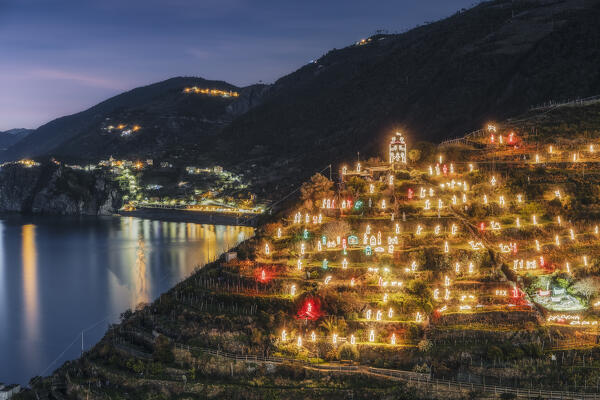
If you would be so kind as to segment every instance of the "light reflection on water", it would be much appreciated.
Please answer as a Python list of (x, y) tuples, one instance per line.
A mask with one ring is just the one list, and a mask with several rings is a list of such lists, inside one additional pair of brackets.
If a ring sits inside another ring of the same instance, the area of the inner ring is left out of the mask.
[[(23, 331), (25, 339), (29, 341), (37, 341), (39, 332), (39, 315), (38, 292), (37, 259), (37, 250), (35, 240), (35, 225), (30, 224), (22, 225), (22, 239), (21, 256), (23, 271), (23, 300), (25, 312), (24, 325)], [(28, 359), (36, 356), (31, 352), (32, 348), (27, 346), (26, 350)]]
[[(91, 347), (104, 333), (108, 323), (117, 321), (120, 313), (141, 303), (149, 302), (194, 271), (196, 267), (216, 258), (223, 252), (253, 235), (253, 228), (158, 221), (130, 217), (116, 218), (0, 217), (0, 361), (0, 382), (28, 383), (29, 378), (42, 372), (82, 329), (91, 326), (106, 317), (110, 318), (84, 334), (85, 348)], [(67, 359), (79, 356), (81, 343), (77, 342), (58, 363), (46, 372), (49, 373)]]

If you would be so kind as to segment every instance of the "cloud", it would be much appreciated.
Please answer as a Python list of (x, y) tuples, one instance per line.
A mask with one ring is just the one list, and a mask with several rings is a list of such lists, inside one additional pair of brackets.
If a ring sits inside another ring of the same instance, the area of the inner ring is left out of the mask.
[(383, 0), (373, 3), (356, 0), (309, 0), (294, 2), (274, 0), (107, 0), (92, 2), (77, 0), (61, 0), (59, 5), (47, 0), (0, 0), (0, 124), (6, 127), (31, 126), (51, 117), (72, 113), (125, 90), (177, 75), (191, 75), (245, 85), (260, 81), (271, 82), (335, 47), (344, 47), (380, 28), (388, 28), (392, 31), (445, 15), (453, 10), (480, 0)]
[(29, 72), (33, 77), (45, 79), (64, 80), (78, 83), (85, 86), (116, 90), (120, 90), (127, 86), (127, 84), (118, 80), (105, 78), (84, 74), (77, 72), (57, 69), (45, 68), (34, 69)]

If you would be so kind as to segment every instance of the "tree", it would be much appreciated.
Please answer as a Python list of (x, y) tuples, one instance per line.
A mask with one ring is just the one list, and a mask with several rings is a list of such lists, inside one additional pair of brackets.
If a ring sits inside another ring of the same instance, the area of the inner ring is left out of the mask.
[(153, 360), (167, 364), (174, 362), (174, 355), (172, 349), (171, 343), (167, 337), (163, 335), (159, 335), (156, 339), (154, 345)]
[(328, 317), (321, 322), (320, 326), (330, 335), (336, 332), (338, 327), (337, 328), (337, 323), (335, 319), (332, 317)]
[(120, 314), (120, 318), (121, 322), (125, 321), (132, 317), (133, 316), (133, 312), (131, 309), (127, 309), (127, 310)]
[(362, 179), (358, 177), (354, 176), (351, 176), (346, 183), (346, 185), (350, 190), (355, 197), (359, 197), (358, 196), (366, 191), (366, 182)]
[(430, 162), (434, 161), (438, 152), (437, 145), (430, 142), (424, 142), (423, 141), (415, 143), (412, 150), (418, 150), (420, 153), (420, 157), (419, 159), (423, 162)]
[(488, 358), (493, 360), (495, 366), (496, 361), (500, 361), (504, 356), (503, 351), (497, 346), (490, 346), (487, 351), (487, 356)]
[(406, 288), (406, 291), (411, 294), (418, 297), (428, 296), (429, 288), (426, 282), (420, 279), (414, 279), (410, 281), (409, 282)]
[(305, 204), (306, 207), (312, 207), (316, 202), (318, 200), (325, 198), (329, 198), (333, 196), (333, 191), (331, 190), (333, 186), (333, 182), (332, 182), (320, 173), (313, 175), (309, 181), (303, 183), (300, 189), (301, 195), (301, 199)]
[(268, 356), (271, 350), (272, 345), (273, 347), (274, 337), (265, 333), (259, 329), (252, 329), (251, 343), (259, 347), (263, 354), (263, 355)]
[(600, 279), (596, 277), (589, 277), (578, 281), (572, 286), (572, 290), (576, 293), (578, 293), (585, 297), (586, 301), (590, 302), (589, 301), (593, 296), (597, 295), (600, 289)]
[(413, 149), (408, 152), (408, 158), (411, 162), (415, 163), (419, 161), (421, 157), (421, 151), (417, 149)]
[(327, 238), (329, 240), (335, 240), (336, 237), (344, 237), (348, 234), (350, 230), (350, 225), (345, 221), (341, 220), (338, 220), (327, 223), (323, 229), (323, 233)]
[(470, 390), (468, 394), (468, 399), (472, 400), (484, 398), (484, 393), (478, 390)]
[(428, 312), (431, 311), (429, 307), (432, 301), (432, 293), (427, 283), (420, 279), (412, 279), (405, 288), (407, 292), (415, 297), (416, 303), (422, 307), (424, 311)]

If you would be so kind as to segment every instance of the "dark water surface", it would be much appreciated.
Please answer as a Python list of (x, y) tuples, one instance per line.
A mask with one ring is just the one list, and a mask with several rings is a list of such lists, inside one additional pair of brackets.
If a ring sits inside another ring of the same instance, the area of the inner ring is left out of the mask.
[(66, 360), (77, 357), (81, 351), (81, 333), (84, 329), (84, 348), (88, 349), (102, 337), (109, 323), (118, 321), (120, 313), (142, 302), (149, 302), (191, 273), (197, 265), (202, 265), (253, 234), (253, 228), (158, 221), (128, 217), (85, 218), (0, 216), (0, 382), (25, 384), (35, 375), (50, 373)]

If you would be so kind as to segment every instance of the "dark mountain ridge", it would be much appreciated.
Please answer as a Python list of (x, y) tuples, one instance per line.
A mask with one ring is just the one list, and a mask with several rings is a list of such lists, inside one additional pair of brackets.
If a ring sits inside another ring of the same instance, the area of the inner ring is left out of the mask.
[[(51, 155), (73, 160), (91, 160), (111, 156), (159, 155), (165, 148), (172, 146), (183, 146), (187, 143), (196, 141), (198, 136), (213, 134), (238, 115), (246, 111), (260, 99), (262, 85), (256, 85), (245, 88), (240, 88), (221, 81), (209, 81), (201, 78), (187, 77), (177, 77), (150, 85), (134, 89), (111, 98), (82, 112), (56, 119), (38, 128), (24, 140), (11, 147), (10, 151), (5, 152), (3, 159), (12, 160), (25, 157), (37, 157), (45, 155)], [(204, 95), (193, 93), (183, 93), (184, 87), (195, 87), (238, 92), (239, 97), (225, 97)], [(119, 134), (122, 130), (107, 131), (107, 126), (124, 124), (130, 127), (137, 125), (141, 129), (125, 137)]]
[[(555, 99), (574, 98), (600, 94), (600, 24), (600, 0), (494, 0), (458, 12), (450, 17), (397, 35), (378, 34), (361, 43), (334, 50), (270, 85), (259, 85), (241, 88), (222, 82), (191, 78), (175, 78), (124, 93), (81, 113), (51, 121), (9, 150), (11, 157), (53, 155), (68, 158), (94, 159), (115, 156), (166, 158), (173, 160), (216, 163), (254, 177), (262, 183), (287, 179), (300, 180), (325, 166), (354, 158), (359, 150), (362, 157), (384, 154), (388, 135), (397, 130), (403, 130), (412, 144), (421, 140), (437, 142), (479, 128), (486, 122), (524, 113), (532, 105)], [(234, 98), (182, 95), (182, 88), (193, 85), (239, 91), (240, 97)], [(140, 124), (140, 134), (125, 138), (103, 132), (107, 123)]]
[(497, 1), (487, 2), (443, 20), (396, 35), (376, 35), (364, 44), (331, 51), (316, 61), (281, 79), (269, 88), (269, 95), (261, 105), (234, 120), (215, 140), (216, 158), (225, 158), (231, 164), (261, 165), (281, 163), (290, 166), (292, 175), (300, 173), (302, 165), (325, 166), (330, 163), (355, 158), (357, 149), (366, 156), (385, 154), (386, 138), (396, 129), (403, 130), (412, 142), (423, 140), (437, 142), (479, 128), (489, 120), (501, 119), (524, 112), (532, 105), (551, 99), (584, 97), (600, 93), (600, 52), (597, 45), (600, 41), (600, 1)]
[(30, 129), (20, 128), (15, 129), (11, 129), (6, 131), (0, 132), (0, 151), (4, 150), (22, 140), (35, 130)]

